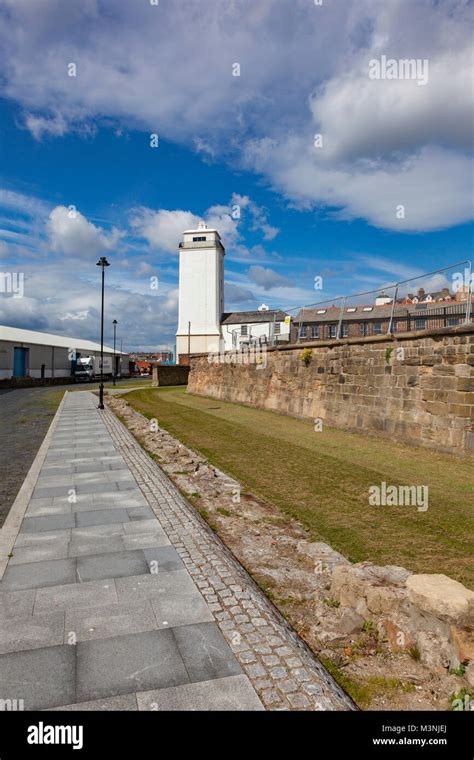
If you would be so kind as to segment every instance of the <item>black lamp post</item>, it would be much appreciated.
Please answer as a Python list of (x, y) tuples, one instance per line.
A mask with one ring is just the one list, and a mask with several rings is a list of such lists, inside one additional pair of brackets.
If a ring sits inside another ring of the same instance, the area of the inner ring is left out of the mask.
[(116, 383), (116, 332), (117, 320), (113, 319), (114, 335), (114, 353), (113, 358), (114, 362), (113, 369), (113, 384), (115, 387)]
[(103, 395), (104, 388), (103, 379), (103, 347), (104, 325), (104, 283), (105, 279), (104, 275), (106, 267), (111, 266), (105, 257), (101, 257), (97, 263), (97, 266), (100, 266), (102, 270), (102, 287), (101, 310), (101, 354), (100, 377), (100, 382), (99, 403), (98, 408), (104, 410)]

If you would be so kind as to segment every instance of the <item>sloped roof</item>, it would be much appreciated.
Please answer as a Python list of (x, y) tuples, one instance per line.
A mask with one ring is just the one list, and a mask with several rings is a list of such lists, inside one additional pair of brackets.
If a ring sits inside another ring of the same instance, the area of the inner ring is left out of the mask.
[(257, 311), (249, 311), (225, 313), (222, 315), (221, 324), (235, 324), (258, 323), (272, 322), (274, 320), (280, 322), (284, 321), (288, 315), (284, 312), (280, 310), (267, 310)]
[[(439, 302), (414, 304), (396, 305), (394, 311), (394, 316), (399, 318), (407, 315), (420, 317), (427, 316), (442, 316), (445, 308), (447, 314), (466, 314), (466, 302), (447, 302)], [(344, 321), (358, 321), (372, 319), (389, 319), (392, 308), (392, 304), (377, 306), (361, 306), (353, 307), (349, 306), (344, 309), (343, 316)], [(318, 309), (303, 309), (295, 318), (294, 322), (337, 322), (340, 317), (340, 307), (331, 306), (327, 308), (324, 313), (318, 313)], [(347, 312), (348, 308), (357, 310)]]
[[(42, 345), (53, 347), (70, 348), (82, 351), (87, 351), (100, 352), (100, 343), (71, 337), (23, 329), (0, 325), (0, 341), (4, 341)], [(113, 348), (104, 345), (104, 352), (113, 353)], [(122, 353), (116, 349), (115, 354)]]

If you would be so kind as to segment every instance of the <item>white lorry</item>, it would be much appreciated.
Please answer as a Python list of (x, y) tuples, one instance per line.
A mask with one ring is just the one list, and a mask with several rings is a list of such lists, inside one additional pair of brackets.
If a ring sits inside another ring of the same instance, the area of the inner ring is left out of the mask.
[[(91, 382), (100, 378), (101, 374), (101, 363), (100, 356), (78, 357), (75, 372), (75, 377), (76, 381), (89, 381)], [(110, 356), (103, 356), (103, 375), (104, 379), (109, 378), (113, 376), (113, 358)]]

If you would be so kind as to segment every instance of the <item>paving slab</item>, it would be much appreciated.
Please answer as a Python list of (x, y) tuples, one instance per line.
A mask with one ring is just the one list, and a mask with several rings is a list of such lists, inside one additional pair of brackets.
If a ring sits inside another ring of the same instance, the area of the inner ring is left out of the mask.
[(190, 680), (171, 630), (159, 630), (77, 643), (77, 673), (76, 692), (79, 701), (84, 701), (134, 692), (143, 691), (186, 683)]
[(116, 483), (112, 483), (107, 481), (108, 482), (88, 483), (81, 483), (76, 485), (75, 488), (78, 494), (81, 495), (90, 494), (94, 495), (109, 492), (116, 492), (118, 488)]
[(173, 627), (208, 622), (214, 622), (214, 617), (208, 605), (198, 591), (194, 589), (190, 593), (173, 595), (169, 594), (162, 594), (157, 598), (151, 599), (151, 603), (159, 628)]
[(51, 543), (61, 543), (65, 540), (69, 541), (71, 536), (71, 529), (40, 532), (24, 533), (20, 532), (17, 537), (14, 548)]
[[(72, 505), (67, 502), (61, 504), (38, 505), (31, 503), (26, 511), (25, 516), (26, 518), (39, 517), (50, 517), (60, 515), (72, 515)], [(40, 499), (35, 501), (41, 501)]]
[(133, 551), (113, 552), (106, 554), (100, 554), (88, 556), (82, 556), (77, 558), (77, 572), (80, 582), (109, 578), (111, 577), (116, 578), (131, 575), (143, 574), (148, 572), (148, 568), (145, 559), (143, 550)]
[(137, 700), (135, 694), (125, 694), (120, 696), (67, 705), (63, 705), (55, 708), (50, 708), (49, 711), (134, 711), (138, 710)]
[(128, 508), (127, 510), (130, 521), (137, 521), (155, 519), (154, 513), (147, 507), (142, 507), (144, 508), (138, 507), (140, 508)]
[(76, 526), (74, 515), (70, 514), (63, 514), (47, 517), (25, 517), (22, 524), (20, 533), (24, 533), (51, 531), (72, 528)]
[(125, 533), (125, 525), (121, 523), (107, 523), (109, 524), (97, 525), (93, 525), (75, 528), (71, 530), (71, 541), (79, 541), (83, 539), (101, 538), (123, 536)]
[(36, 589), (26, 589), (26, 590), (6, 592), (8, 591), (0, 591), (0, 619), (4, 619), (7, 617), (12, 617), (32, 614), (36, 595)]
[(162, 546), (143, 550), (143, 554), (147, 563), (150, 573), (155, 574), (177, 570), (184, 568), (184, 565), (179, 555), (173, 546)]
[(67, 498), (69, 494), (68, 491), (71, 489), (64, 486), (50, 486), (46, 487), (42, 486), (43, 487), (36, 487), (33, 493), (33, 497), (37, 498), (60, 497)]
[(216, 623), (201, 623), (173, 628), (173, 634), (191, 681), (202, 681), (240, 674), (242, 670), (238, 662), (226, 642)]
[[(85, 502), (80, 502), (71, 505), (73, 513), (98, 511), (118, 509), (127, 509), (130, 507), (141, 507), (139, 500), (133, 497), (129, 498), (125, 497), (125, 499), (117, 499), (109, 500), (99, 499), (96, 501), (92, 500)], [(121, 496), (118, 491), (116, 495)], [(104, 494), (105, 497), (108, 494)]]
[(94, 525), (102, 525), (110, 523), (121, 523), (128, 522), (130, 519), (126, 509), (107, 509), (105, 510), (81, 511), (76, 513), (76, 524), (78, 528), (82, 527), (86, 527)]
[(245, 711), (263, 711), (264, 707), (258, 698), (247, 677), (243, 675), (237, 675), (207, 681), (145, 692), (138, 692), (136, 696), (139, 711)]
[(39, 588), (45, 586), (55, 586), (61, 584), (76, 583), (76, 559), (61, 559), (56, 560), (39, 561), (34, 563), (30, 563), (14, 565), (9, 564), (3, 578), (0, 588), (4, 590), (18, 590), (30, 588)]
[(170, 542), (163, 530), (156, 529), (152, 532), (136, 532), (128, 534), (124, 534), (122, 541), (125, 549), (131, 550), (136, 549), (144, 549), (153, 548), (170, 545)]
[(49, 588), (45, 587), (37, 590), (34, 606), (34, 615), (46, 611), (76, 609), (93, 606), (99, 606), (113, 603), (118, 601), (114, 579), (103, 579), (105, 580), (72, 584), (58, 585)]
[(66, 538), (61, 541), (51, 542), (47, 542), (20, 547), (15, 546), (13, 554), (9, 562), (9, 567), (32, 562), (42, 562), (48, 560), (66, 559), (67, 557), (73, 555), (68, 555), (69, 543)]
[(75, 647), (63, 645), (0, 655), (0, 699), (9, 699), (24, 700), (24, 710), (40, 710), (68, 703), (75, 701)]
[(124, 533), (127, 534), (150, 533), (156, 530), (162, 531), (161, 527), (154, 516), (152, 519), (146, 520), (132, 521), (124, 525)]
[(118, 636), (152, 630), (159, 628), (152, 604), (146, 601), (127, 603), (117, 603), (99, 606), (95, 605), (79, 609), (67, 610), (65, 622), (66, 634), (73, 632), (78, 640), (90, 640)]
[(117, 597), (119, 601), (131, 601), (141, 599), (146, 599), (159, 598), (163, 596), (173, 597), (180, 596), (184, 597), (189, 595), (196, 591), (196, 587), (186, 569), (156, 574), (141, 575), (126, 577), (116, 579), (115, 585), (117, 592)]
[(65, 616), (63, 612), (55, 612), (38, 615), (23, 615), (19, 617), (9, 617), (0, 619), (0, 654), (11, 652), (59, 645), (64, 643), (64, 634)]
[(121, 552), (126, 549), (140, 547), (130, 547), (125, 545), (124, 540), (121, 536), (98, 536), (70, 542), (68, 546), (68, 557), (79, 557), (81, 556), (114, 553)]

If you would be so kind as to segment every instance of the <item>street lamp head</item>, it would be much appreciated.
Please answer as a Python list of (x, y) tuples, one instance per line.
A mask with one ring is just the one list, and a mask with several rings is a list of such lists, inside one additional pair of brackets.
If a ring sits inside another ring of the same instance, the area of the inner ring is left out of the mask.
[(117, 325), (118, 324), (117, 320), (114, 319), (113, 321), (113, 325)]
[(106, 257), (101, 257), (97, 263), (96, 265), (99, 266), (104, 267), (102, 268), (110, 266), (109, 262), (107, 261)]

